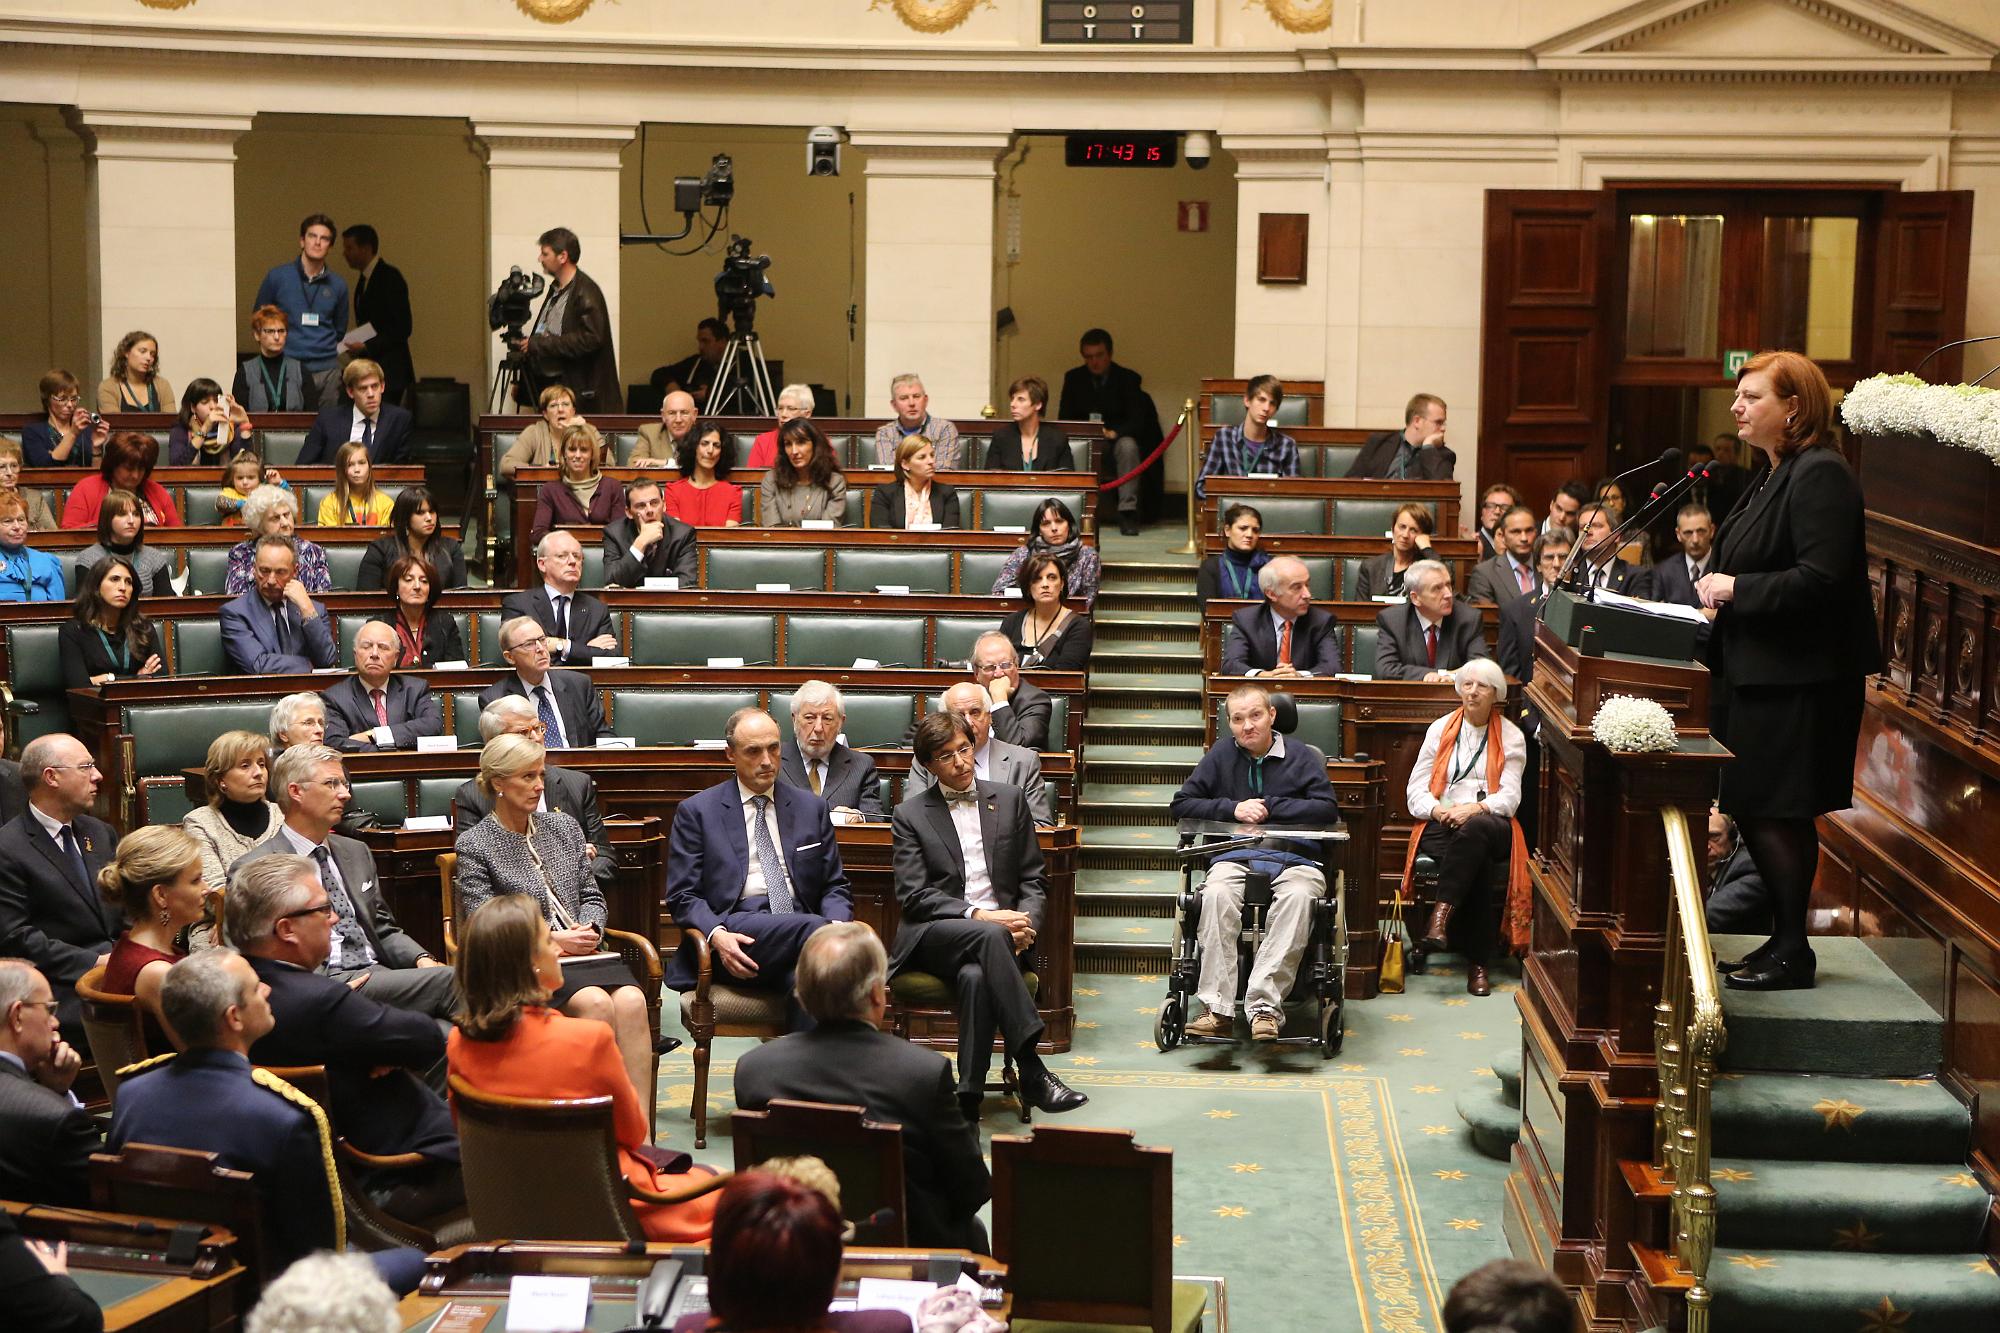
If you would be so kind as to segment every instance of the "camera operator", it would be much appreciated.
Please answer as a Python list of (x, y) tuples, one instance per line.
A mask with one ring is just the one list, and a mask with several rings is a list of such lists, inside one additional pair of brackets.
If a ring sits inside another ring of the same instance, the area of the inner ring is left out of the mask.
[(529, 336), (511, 343), (512, 350), (526, 357), (535, 385), (562, 383), (572, 390), (579, 414), (617, 413), (623, 405), (607, 305), (599, 284), (576, 267), (581, 243), (572, 231), (558, 226), (538, 237), (540, 266), (552, 283)]

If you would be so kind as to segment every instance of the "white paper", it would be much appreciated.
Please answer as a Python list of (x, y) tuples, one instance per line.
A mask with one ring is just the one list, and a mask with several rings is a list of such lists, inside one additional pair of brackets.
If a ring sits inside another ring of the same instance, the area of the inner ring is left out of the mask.
[(351, 329), (345, 336), (343, 341), (348, 344), (362, 344), (372, 340), (378, 336), (377, 331), (371, 321)]
[(1370, 599), (1377, 603), (1395, 605), (1404, 604), (1407, 600), (1406, 596), (1390, 594), (1377, 594)]
[(445, 831), (451, 827), (451, 817), (447, 815), (432, 815), (428, 816), (408, 816), (402, 826), (407, 831), (417, 832), (432, 831)]
[(590, 1278), (535, 1275), (517, 1275), (510, 1280), (506, 1333), (567, 1333), (587, 1327), (591, 1287)]
[(853, 664), (854, 669), (870, 670), (879, 668), (881, 664), (877, 659), (862, 657), (858, 657)]
[(935, 522), (913, 522), (906, 524), (906, 531), (934, 532), (943, 530), (942, 524)]
[(805, 519), (800, 522), (801, 529), (808, 530), (832, 530), (837, 526), (832, 519)]
[(323, 668), (314, 668), (310, 674), (347, 674), (347, 669), (339, 666), (334, 666)]
[(857, 1307), (863, 1310), (887, 1310), (903, 1312), (915, 1325), (919, 1308), (926, 1297), (938, 1288), (928, 1281), (864, 1277), (859, 1279), (855, 1298)]
[(835, 808), (829, 811), (830, 822), (836, 826), (846, 826), (861, 823), (862, 817), (859, 812), (840, 808)]
[(1007, 525), (994, 525), (990, 530), (996, 533), (1017, 534), (1024, 534), (1027, 530), (1026, 525), (1011, 524)]
[(1698, 608), (1679, 603), (1662, 602), (1629, 596), (1607, 589), (1599, 588), (1592, 593), (1592, 600), (1603, 605), (1632, 610), (1659, 617), (1680, 620), (1699, 625), (1708, 624), (1707, 619)]
[(1023, 591), (1017, 586), (1009, 586), (1002, 589), (1000, 595), (1004, 598), (1018, 600), (1023, 597)]
[(458, 746), (454, 735), (416, 737), (416, 751), (421, 752), (454, 752)]
[(679, 591), (679, 580), (677, 576), (648, 576), (643, 579), (642, 585), (645, 590)]
[(378, 749), (389, 749), (394, 747), (395, 741), (393, 729), (389, 726), (383, 725), (372, 729), (372, 739)]
[(461, 671), (470, 669), (470, 663), (466, 660), (437, 661), (432, 664), (431, 669), (435, 671)]
[(707, 659), (707, 666), (716, 669), (739, 669), (745, 666), (745, 659), (739, 656), (729, 656), (727, 657), (711, 657)]
[(718, 737), (713, 739), (695, 739), (690, 742), (693, 748), (700, 750), (719, 750), (725, 748), (726, 742)]
[(1281, 479), (1280, 474), (1272, 471), (1250, 471), (1245, 474), (1246, 478), (1251, 479)]
[(791, 585), (787, 582), (778, 582), (768, 583), (760, 582), (755, 585), (755, 591), (759, 593), (788, 593), (792, 591)]
[(636, 737), (600, 736), (596, 739), (595, 747), (599, 749), (637, 749)]
[(170, 586), (176, 595), (186, 595), (190, 584), (191, 576), (191, 570), (184, 570), (170, 578)]
[(1366, 682), (1374, 679), (1371, 674), (1363, 673), (1338, 672), (1333, 674), (1333, 679), (1354, 682)]
[(877, 584), (874, 590), (879, 594), (901, 596), (910, 596), (910, 587), (907, 585)]
[(631, 665), (631, 660), (629, 656), (612, 656), (598, 655), (593, 658), (592, 667), (625, 667)]

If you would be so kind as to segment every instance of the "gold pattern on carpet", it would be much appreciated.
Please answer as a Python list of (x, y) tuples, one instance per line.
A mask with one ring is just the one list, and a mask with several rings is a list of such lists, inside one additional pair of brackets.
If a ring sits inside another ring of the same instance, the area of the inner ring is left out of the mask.
[(1879, 1306), (1871, 1309), (1864, 1307), (1857, 1312), (1862, 1316), (1859, 1333), (1898, 1333), (1906, 1328), (1913, 1312), (1897, 1309), (1889, 1297), (1884, 1296)]
[(1832, 1248), (1845, 1251), (1870, 1252), (1879, 1249), (1883, 1234), (1871, 1232), (1862, 1218), (1858, 1218), (1852, 1228), (1838, 1228), (1833, 1232)]
[(1811, 1108), (1825, 1118), (1825, 1130), (1829, 1132), (1837, 1128), (1845, 1130), (1850, 1129), (1855, 1119), (1865, 1112), (1865, 1108), (1843, 1099), (1822, 1099)]

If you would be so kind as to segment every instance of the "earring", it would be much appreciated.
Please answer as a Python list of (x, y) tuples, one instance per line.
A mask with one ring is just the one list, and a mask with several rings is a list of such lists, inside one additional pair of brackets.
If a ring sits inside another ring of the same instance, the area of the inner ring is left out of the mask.
[(163, 927), (169, 926), (171, 919), (169, 912), (166, 909), (162, 908), (159, 914), (158, 924)]
[(1795, 413), (1788, 413), (1786, 419), (1786, 423), (1789, 428), (1792, 425), (1796, 414)]

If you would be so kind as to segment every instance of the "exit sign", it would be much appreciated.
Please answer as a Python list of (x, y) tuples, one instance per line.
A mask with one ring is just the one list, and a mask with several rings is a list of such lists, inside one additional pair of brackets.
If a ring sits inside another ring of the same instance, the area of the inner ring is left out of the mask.
[(1052, 44), (1130, 45), (1135, 44), (1192, 44), (1194, 0), (1121, 0), (1115, 3), (1104, 0), (1043, 0), (1043, 43)]
[(1725, 374), (1732, 379), (1739, 374), (1752, 356), (1753, 352), (1748, 349), (1731, 349), (1725, 352), (1724, 361)]

